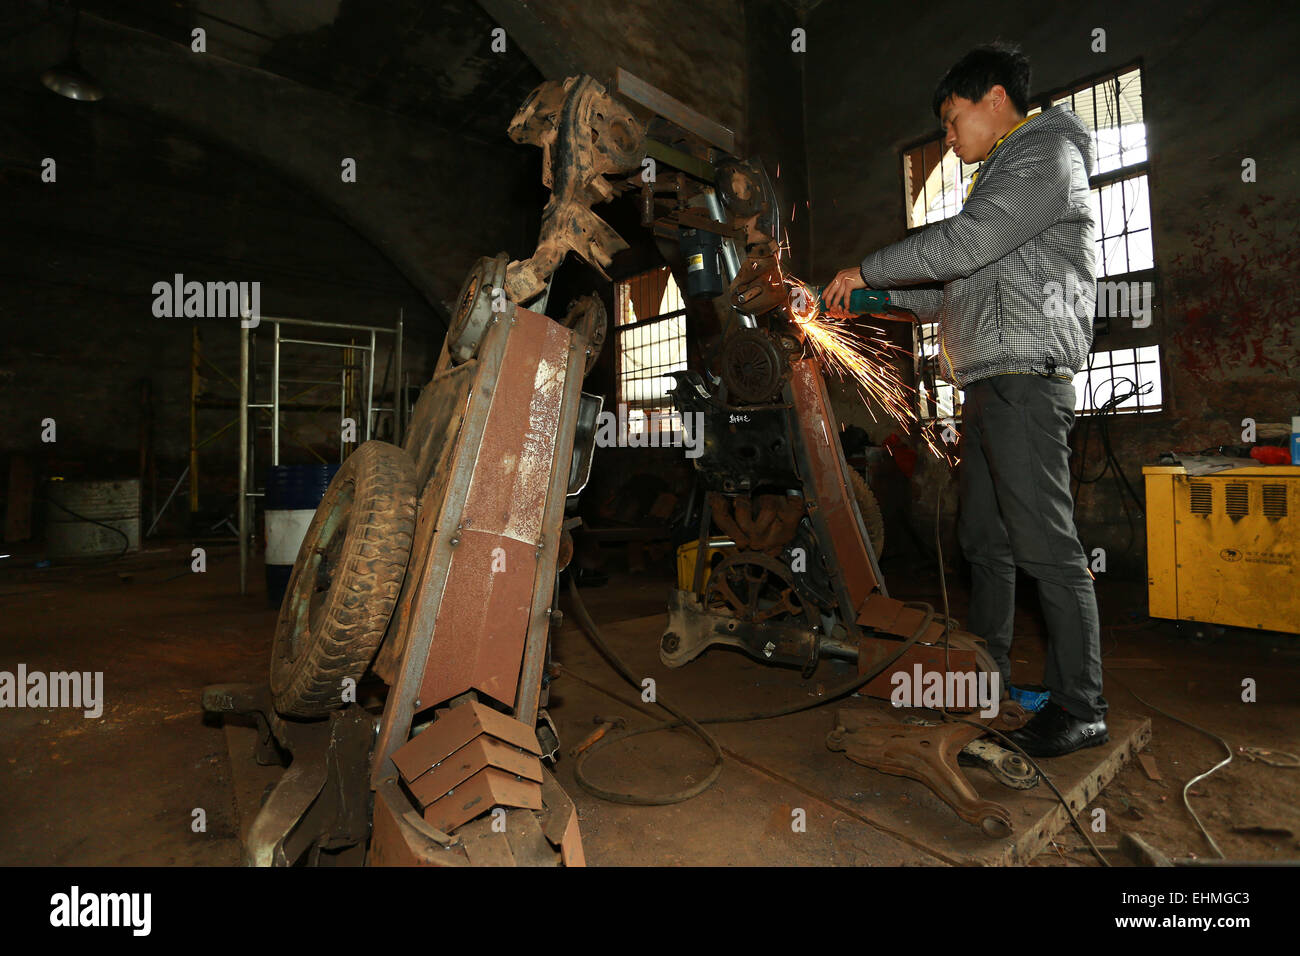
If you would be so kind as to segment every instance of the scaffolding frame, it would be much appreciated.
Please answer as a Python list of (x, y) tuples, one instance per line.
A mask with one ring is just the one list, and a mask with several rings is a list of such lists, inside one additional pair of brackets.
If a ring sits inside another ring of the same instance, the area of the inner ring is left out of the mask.
[[(279, 465), (280, 443), (281, 385), (286, 382), (280, 375), (282, 346), (291, 345), (342, 350), (340, 381), (301, 382), (305, 384), (340, 388), (340, 417), (346, 417), (351, 372), (356, 368), (352, 356), (358, 352), (362, 357), (361, 371), (364, 382), (364, 441), (371, 438), (377, 413), (392, 412), (394, 442), (401, 444), (406, 418), (407, 393), (404, 387), (403, 352), (404, 315), (401, 310), (394, 327), (283, 317), (260, 317), (257, 327), (268, 322), (272, 327), (271, 402), (253, 403), (253, 365), (250, 359), (255, 328), (240, 323), (239, 426), (240, 458), (239, 462), (238, 529), (240, 564), (240, 595), (248, 594), (250, 499), (265, 496), (265, 491), (253, 490), (254, 459), (249, 423), (250, 409), (268, 409), (271, 416), (271, 466)], [(379, 335), (392, 335), (393, 403), (390, 407), (376, 406), (374, 393), (375, 359)], [(281, 326), (298, 326), (368, 334), (368, 344), (284, 337)], [(340, 431), (340, 462), (347, 456), (347, 443)]]

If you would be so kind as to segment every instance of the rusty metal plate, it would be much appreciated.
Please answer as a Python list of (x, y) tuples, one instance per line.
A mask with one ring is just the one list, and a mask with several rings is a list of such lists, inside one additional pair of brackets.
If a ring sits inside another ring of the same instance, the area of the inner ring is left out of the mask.
[[(478, 454), (495, 386), (498, 380), (512, 326), (508, 321), (494, 323), (481, 346), (468, 399), (451, 457), (429, 478), (422, 493), (412, 554), (397, 611), (398, 623), (390, 626), (389, 640), (394, 644), (393, 661), (382, 658), (391, 677), (389, 695), (375, 748), (371, 776), (373, 786), (397, 771), (390, 760), (393, 753), (408, 741), (414, 713), (422, 709), (420, 694), (435, 622), (448, 579), (448, 571), (456, 548), (451, 544)], [(445, 347), (439, 363), (440, 374), (450, 367)]]
[(422, 808), (445, 795), (475, 773), (490, 765), (513, 775), (540, 782), (542, 778), (542, 765), (538, 757), (487, 735), (482, 735), (444, 759), (438, 764), (409, 783), (410, 791)]
[(434, 827), (449, 832), (495, 807), (519, 807), (536, 810), (542, 810), (541, 783), (518, 779), (513, 775), (490, 767), (478, 772), (453, 791), (424, 809), (424, 819)]
[(405, 840), (393, 809), (382, 794), (377, 793), (374, 801), (373, 826), (368, 861), (371, 866), (405, 866), (434, 865), (433, 859), (423, 854), (418, 854)]
[(393, 753), (392, 760), (404, 780), (410, 783), (476, 738), (484, 734), (492, 736), (534, 755), (540, 755), (541, 751), (534, 729), (515, 719), (478, 702), (468, 702), (443, 713), (428, 727)]
[[(414, 814), (405, 795), (391, 781), (375, 790), (373, 826), (367, 863), (371, 866), (445, 866), (462, 865), (466, 862), (465, 857), (425, 834), (434, 833), (427, 823)], [(446, 838), (446, 834), (437, 834), (440, 840)]]
[(574, 809), (569, 815), (565, 831), (561, 841), (561, 861), (565, 867), (585, 867), (585, 855), (579, 829), (579, 822), (577, 813)]
[(484, 816), (466, 824), (458, 830), (457, 834), (471, 866), (519, 867), (555, 867), (561, 864), (561, 855), (544, 836), (535, 811), (524, 809), (507, 810), (503, 829), (499, 829), (497, 822), (492, 816)]
[[(955, 672), (979, 673), (980, 669), (976, 653), (973, 649), (954, 646), (946, 650), (943, 646), (916, 644), (909, 648), (893, 665), (866, 684), (859, 692), (888, 700), (894, 691), (893, 674), (900, 671), (912, 676), (914, 666), (919, 664), (925, 672), (943, 673), (950, 669)], [(866, 673), (897, 653), (900, 642), (896, 640), (863, 636), (859, 643), (859, 673)], [(979, 708), (977, 704), (971, 707), (961, 708), (949, 705), (948, 709), (956, 713), (962, 713)]]
[(464, 830), (474, 828), (475, 832), (468, 834), (462, 831), (462, 839), (467, 857), (472, 867), (513, 867), (518, 865), (506, 833), (492, 830), (490, 821), (484, 819), (468, 826)]
[(532, 603), (536, 561), (535, 547), (498, 534), (462, 531), (452, 556), (419, 691), (417, 711), (434, 706), (473, 689), (511, 708), (514, 704)]
[[(857, 624), (902, 637), (912, 637), (924, 620), (925, 612), (916, 608), (905, 607), (904, 602), (878, 594), (872, 594), (860, 606), (856, 620)], [(918, 640), (922, 643), (941, 643), (944, 636), (943, 623), (935, 621), (931, 623)], [(866, 668), (861, 666), (859, 671), (865, 673)]]
[(852, 505), (853, 493), (847, 485), (835, 419), (815, 360), (805, 359), (794, 363), (791, 384), (797, 421), (812, 472), (807, 476), (814, 490), (817, 510), (829, 533), (835, 561), (841, 572), (853, 608), (858, 608), (877, 587), (878, 582), (868, 554), (869, 544)]
[(540, 543), (542, 518), (556, 456), (556, 441), (573, 333), (552, 321), (521, 309), (517, 311), (460, 520), (462, 530), (490, 531), (535, 546)]
[(531, 605), (532, 615), (526, 640), (514, 713), (526, 722), (535, 723), (542, 691), (542, 682), (551, 628), (551, 614), (556, 578), (556, 565), (565, 513), (566, 497), (576, 455), (577, 433), (583, 407), (582, 381), (585, 362), (585, 348), (580, 337), (572, 346), (556, 436), (556, 457), (548, 495), (548, 503), (542, 519), (542, 543), (537, 550), (537, 568)]
[(454, 500), (456, 485), (448, 489), (439, 531), (448, 533), (451, 515), (457, 514), (454, 547), (418, 694), (423, 709), (473, 689), (514, 708), (535, 590), (534, 585), (548, 497), (556, 467), (567, 473), (569, 448), (556, 455), (574, 334), (545, 317), (520, 309), (515, 314), (463, 503)]
[(561, 856), (547, 839), (537, 813), (529, 810), (515, 810), (507, 814), (505, 834), (508, 840), (516, 865), (536, 867), (558, 867), (561, 862)]
[(422, 590), (421, 586), (436, 532), (435, 523), (447, 486), (435, 476), (435, 480), (427, 482), (418, 500), (410, 563), (402, 584), (397, 604), (390, 619), (386, 633), (372, 666), (373, 670), (389, 685), (395, 684), (411, 631), (413, 605)]
[(407, 429), (403, 444), (416, 466), (417, 489), (422, 489), (430, 476), (443, 468), (456, 448), (456, 437), (468, 401), (469, 391), (479, 371), (479, 363), (471, 361), (436, 374), (421, 392)]
[(562, 864), (566, 866), (585, 866), (585, 856), (582, 844), (576, 807), (549, 769), (543, 768), (542, 794), (545, 807), (542, 823), (544, 834), (551, 843), (560, 847)]

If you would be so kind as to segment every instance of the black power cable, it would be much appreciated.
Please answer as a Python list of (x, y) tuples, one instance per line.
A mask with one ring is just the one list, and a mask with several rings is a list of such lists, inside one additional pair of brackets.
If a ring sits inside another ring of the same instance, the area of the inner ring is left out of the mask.
[[(1115, 478), (1129, 531), (1129, 539), (1123, 553), (1130, 552), (1137, 534), (1129, 504), (1130, 497), (1137, 506), (1139, 516), (1145, 518), (1145, 504), (1135, 491), (1114, 451), (1109, 431), (1110, 419), (1116, 416), (1118, 407), (1133, 398), (1150, 393), (1154, 386), (1150, 381), (1140, 386), (1127, 376), (1101, 381), (1087, 397), (1095, 413), (1084, 416), (1080, 429), (1079, 464), (1078, 473), (1070, 472), (1075, 483), (1072, 496), (1077, 511), (1078, 494), (1082, 485), (1097, 483), (1109, 473)], [(1104, 461), (1097, 473), (1090, 477), (1086, 476), (1088, 448), (1095, 418)], [(1113, 389), (1109, 399), (1099, 406), (1096, 401), (1099, 390), (1108, 385)], [(1117, 382), (1128, 385), (1128, 391), (1116, 392)]]
[[(772, 711), (714, 716), (694, 720), (656, 695), (655, 702), (677, 719), (602, 738), (579, 756), (574, 769), (575, 779), (587, 792), (607, 801), (640, 806), (657, 806), (679, 803), (697, 796), (713, 785), (721, 774), (725, 760), (720, 746), (702, 724), (737, 723), (777, 718), (821, 707), (856, 691), (889, 668), (920, 639), (935, 618), (934, 608), (924, 602), (910, 602), (906, 606), (925, 611), (920, 627), (899, 646), (895, 654), (870, 671), (828, 689), (823, 697), (814, 701), (789, 705)], [(607, 790), (591, 782), (584, 772), (585, 762), (592, 754), (606, 746), (632, 737), (677, 728), (685, 725), (702, 740), (714, 755), (714, 764), (706, 779), (688, 789), (663, 795), (652, 796)], [(570, 575), (568, 587), (577, 621), (589, 638), (620, 676), (640, 692), (642, 685), (604, 640), (582, 601), (574, 580)]]

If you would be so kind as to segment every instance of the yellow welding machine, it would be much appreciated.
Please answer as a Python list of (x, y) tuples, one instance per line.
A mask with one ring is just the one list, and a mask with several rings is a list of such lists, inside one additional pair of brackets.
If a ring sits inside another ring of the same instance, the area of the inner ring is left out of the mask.
[[(698, 539), (682, 544), (677, 551), (677, 585), (680, 590), (692, 591), (694, 586), (694, 578), (698, 547)], [(736, 550), (735, 542), (728, 538), (716, 536), (710, 539), (708, 547), (708, 561), (701, 586), (706, 585), (713, 568), (724, 558)]]
[(1300, 467), (1287, 465), (1234, 467), (1207, 474), (1189, 474), (1185, 464), (1145, 466), (1149, 614), (1154, 617), (1300, 634), (1300, 582), (1297, 578), (1297, 545), (1300, 541)]

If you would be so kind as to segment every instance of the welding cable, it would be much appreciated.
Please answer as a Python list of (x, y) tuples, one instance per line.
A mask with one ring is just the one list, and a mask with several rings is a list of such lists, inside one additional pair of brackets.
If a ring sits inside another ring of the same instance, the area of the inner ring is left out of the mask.
[(1227, 756), (1213, 767), (1187, 781), (1182, 791), (1182, 800), (1193, 821), (1211, 847), (1220, 859), (1227, 859), (1217, 843), (1202, 824), (1200, 819), (1188, 800), (1188, 792), (1193, 785), (1215, 773), (1233, 761), (1233, 750), (1223, 737), (1167, 712), (1143, 699), (1134, 690), (1108, 670), (1103, 668), (1109, 678), (1117, 682), (1145, 707), (1216, 741), (1224, 748)]
[[(579, 756), (574, 769), (576, 779), (585, 790), (606, 801), (631, 805), (660, 806), (684, 802), (702, 793), (714, 784), (722, 772), (725, 759), (719, 743), (698, 723), (656, 695), (655, 703), (679, 719), (669, 725), (660, 724), (607, 737), (597, 743), (607, 744), (642, 734), (667, 729), (667, 726), (687, 726), (702, 740), (714, 756), (714, 763), (709, 773), (702, 781), (687, 789), (659, 796), (646, 796), (607, 790), (590, 783), (583, 771), (584, 762), (600, 747), (594, 744)], [(613, 668), (633, 687), (640, 689), (640, 683), (629, 669), (605, 642), (580, 597), (574, 575), (569, 574), (568, 587), (579, 624)]]
[[(656, 695), (656, 703), (678, 718), (603, 738), (580, 755), (575, 763), (574, 774), (578, 783), (592, 795), (610, 802), (644, 806), (669, 805), (691, 799), (711, 787), (720, 775), (724, 764), (724, 757), (720, 746), (701, 724), (738, 723), (778, 718), (823, 706), (856, 691), (893, 665), (922, 637), (935, 618), (934, 608), (924, 602), (906, 602), (905, 606), (924, 611), (923, 620), (915, 632), (901, 644), (896, 653), (866, 674), (860, 674), (840, 685), (834, 685), (820, 698), (810, 702), (801, 702), (771, 711), (717, 716), (694, 720)], [(660, 796), (648, 796), (606, 790), (592, 783), (584, 773), (584, 765), (591, 755), (609, 745), (635, 736), (678, 728), (685, 725), (704, 741), (715, 756), (714, 766), (706, 778), (689, 789)], [(581, 628), (614, 669), (638, 692), (642, 689), (640, 682), (604, 640), (581, 598), (574, 579), (570, 575), (568, 587), (574, 608), (574, 615)]]
[[(1101, 381), (1091, 392), (1085, 391), (1086, 405), (1091, 405), (1092, 414), (1083, 416), (1080, 423), (1078, 448), (1079, 466), (1078, 473), (1070, 472), (1074, 483), (1072, 497), (1076, 511), (1081, 485), (1097, 483), (1109, 473), (1114, 477), (1119, 488), (1119, 494), (1129, 532), (1129, 540), (1124, 551), (1125, 555), (1130, 552), (1135, 541), (1137, 532), (1129, 506), (1129, 497), (1137, 504), (1139, 516), (1145, 517), (1145, 505), (1134, 489), (1114, 451), (1109, 431), (1109, 420), (1117, 414), (1118, 407), (1133, 398), (1148, 394), (1153, 390), (1153, 383), (1140, 384), (1125, 376)], [(1095, 418), (1103, 457), (1102, 466), (1094, 476), (1086, 478), (1086, 468), (1091, 429)], [(1112, 393), (1108, 400), (1098, 405), (1097, 398), (1100, 388), (1111, 385)], [(1116, 389), (1122, 383), (1128, 385), (1128, 391), (1116, 394)]]

